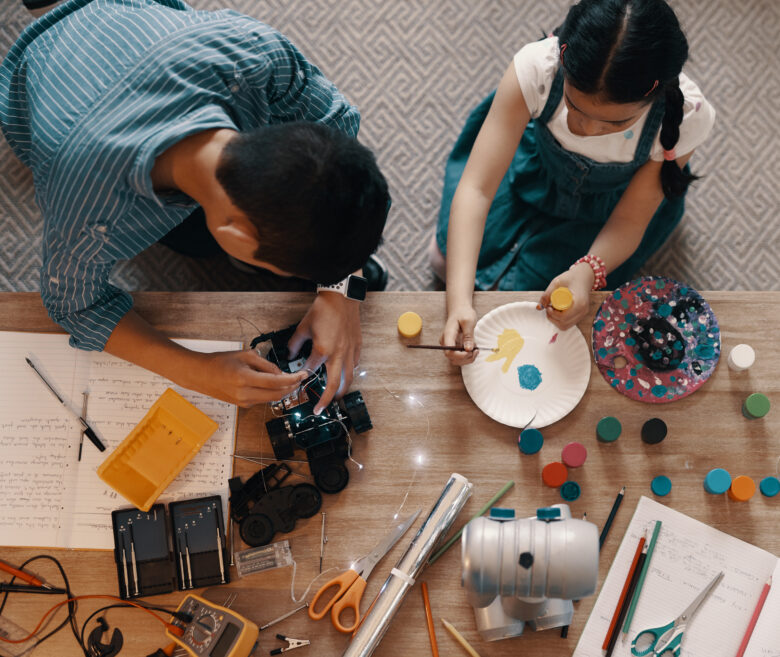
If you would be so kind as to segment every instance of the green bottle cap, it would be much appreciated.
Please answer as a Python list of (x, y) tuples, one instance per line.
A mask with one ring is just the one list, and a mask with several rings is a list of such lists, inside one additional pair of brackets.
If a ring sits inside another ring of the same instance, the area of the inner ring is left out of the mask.
[(596, 428), (597, 438), (603, 442), (614, 442), (620, 436), (622, 429), (621, 423), (617, 418), (610, 416), (606, 416), (599, 421)]
[(742, 408), (745, 415), (753, 419), (757, 419), (765, 416), (770, 411), (770, 402), (767, 396), (761, 393), (753, 393), (747, 397)]

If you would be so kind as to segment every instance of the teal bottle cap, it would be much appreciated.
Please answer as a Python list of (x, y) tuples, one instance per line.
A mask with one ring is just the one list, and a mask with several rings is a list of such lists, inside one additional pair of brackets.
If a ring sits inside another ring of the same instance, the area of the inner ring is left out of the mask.
[(770, 476), (763, 479), (760, 483), (760, 490), (763, 495), (767, 497), (773, 497), (780, 493), (780, 480), (776, 477)]
[(672, 483), (670, 479), (662, 474), (652, 479), (651, 486), (653, 493), (659, 496), (665, 496), (669, 494), (672, 488)]
[(544, 442), (542, 433), (537, 429), (533, 428), (529, 428), (522, 431), (519, 436), (518, 442), (518, 446), (521, 452), (525, 454), (534, 454), (540, 451)]
[(743, 408), (744, 413), (750, 418), (757, 419), (765, 416), (770, 411), (770, 402), (767, 396), (761, 393), (753, 393), (747, 397), (744, 403)]
[(729, 472), (722, 468), (715, 468), (706, 475), (703, 484), (706, 491), (711, 494), (719, 495), (727, 492), (731, 485), (732, 478)]
[(510, 520), (515, 518), (515, 510), (511, 509), (496, 507), (492, 507), (490, 511), (489, 517), (493, 519), (502, 520)]
[(537, 519), (542, 520), (552, 520), (560, 518), (561, 514), (561, 510), (556, 507), (545, 507), (541, 508), (538, 508), (536, 513)]
[(613, 442), (617, 440), (621, 433), (622, 429), (621, 423), (617, 418), (610, 416), (606, 416), (599, 421), (596, 428), (597, 438), (603, 442)]
[(561, 496), (564, 500), (569, 501), (573, 501), (579, 498), (581, 492), (581, 488), (577, 482), (573, 481), (567, 481), (561, 486), (560, 491)]

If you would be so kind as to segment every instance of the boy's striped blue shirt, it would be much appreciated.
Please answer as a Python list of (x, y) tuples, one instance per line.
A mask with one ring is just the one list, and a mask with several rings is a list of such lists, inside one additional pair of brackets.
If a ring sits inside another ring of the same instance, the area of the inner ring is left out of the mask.
[(194, 210), (193, 202), (182, 195), (162, 197), (153, 192), (150, 174), (156, 156), (183, 137), (211, 128), (246, 130), (269, 124), (300, 120), (323, 122), (356, 137), (360, 113), (280, 32), (234, 11), (197, 12), (180, 0), (68, 0), (28, 27), (14, 44), (0, 67), (0, 126), (15, 153), (33, 171), (36, 199), (44, 217), (41, 295), (50, 316), (70, 334), (73, 346), (100, 351), (116, 325), (133, 304), (130, 295), (109, 283), (110, 272), (117, 260), (133, 257), (158, 240)]

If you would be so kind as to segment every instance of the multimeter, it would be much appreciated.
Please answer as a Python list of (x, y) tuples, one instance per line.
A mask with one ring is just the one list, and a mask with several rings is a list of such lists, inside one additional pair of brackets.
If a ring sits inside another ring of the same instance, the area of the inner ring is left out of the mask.
[(255, 648), (259, 632), (257, 625), (236, 613), (194, 594), (188, 594), (178, 607), (177, 612), (182, 612), (191, 616), (192, 620), (187, 623), (175, 618), (170, 623), (184, 630), (182, 636), (176, 636), (167, 630), (165, 634), (179, 645), (185, 648), (192, 657), (248, 657)]

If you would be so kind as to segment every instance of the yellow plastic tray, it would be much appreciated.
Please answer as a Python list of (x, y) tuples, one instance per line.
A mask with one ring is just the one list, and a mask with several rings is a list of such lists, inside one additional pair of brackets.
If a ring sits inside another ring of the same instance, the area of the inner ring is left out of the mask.
[(107, 484), (142, 511), (148, 511), (162, 492), (193, 458), (208, 438), (216, 431), (218, 424), (169, 387), (160, 397), (141, 421), (97, 469), (98, 476)]

